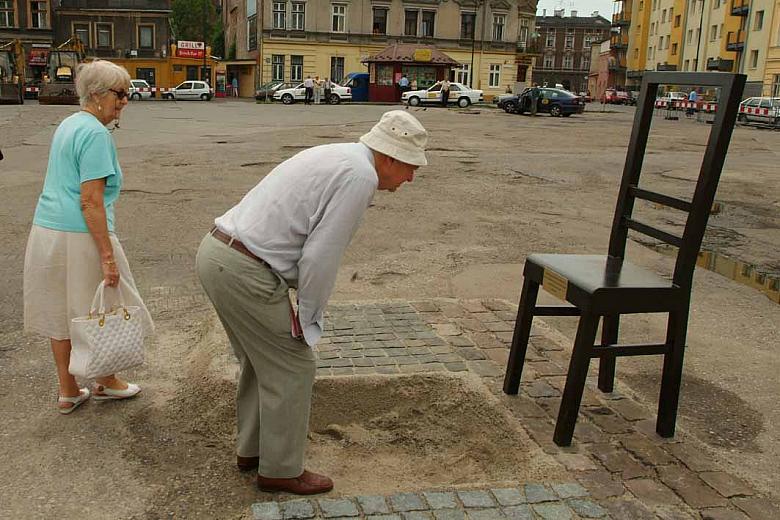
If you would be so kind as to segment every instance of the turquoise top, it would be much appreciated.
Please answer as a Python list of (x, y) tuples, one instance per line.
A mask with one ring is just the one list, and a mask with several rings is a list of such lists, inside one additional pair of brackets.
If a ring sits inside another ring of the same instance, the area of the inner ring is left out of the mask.
[(39, 198), (34, 217), (33, 224), (52, 229), (69, 232), (89, 232), (81, 210), (81, 183), (92, 180), (105, 178), (104, 203), (109, 231), (114, 232), (114, 203), (119, 195), (122, 183), (122, 173), (118, 163), (115, 144), (108, 129), (94, 116), (81, 110), (65, 119), (55, 131), (50, 150), (47, 170), (43, 190)]

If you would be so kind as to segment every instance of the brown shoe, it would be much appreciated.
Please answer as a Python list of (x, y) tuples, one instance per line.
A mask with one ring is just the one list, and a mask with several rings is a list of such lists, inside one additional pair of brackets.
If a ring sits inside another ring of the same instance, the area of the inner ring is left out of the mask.
[(256, 470), (259, 465), (259, 456), (247, 457), (237, 456), (237, 465), (240, 471), (245, 471)]
[(310, 495), (328, 492), (333, 489), (333, 482), (329, 477), (304, 470), (302, 474), (295, 478), (269, 478), (258, 475), (257, 480), (257, 484), (260, 490), (264, 491), (273, 492), (281, 491), (301, 495)]

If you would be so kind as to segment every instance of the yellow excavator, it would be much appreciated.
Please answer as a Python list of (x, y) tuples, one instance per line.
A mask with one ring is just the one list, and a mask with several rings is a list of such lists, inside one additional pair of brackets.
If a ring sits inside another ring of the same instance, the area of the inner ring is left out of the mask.
[(20, 40), (13, 40), (6, 43), (0, 43), (0, 104), (23, 104), (24, 100), (24, 73), (25, 69), (24, 56), (24, 51)]
[(76, 73), (77, 67), (84, 59), (84, 47), (78, 36), (74, 36), (49, 52), (47, 70), (38, 98), (39, 104), (44, 105), (79, 105), (79, 100), (75, 86)]

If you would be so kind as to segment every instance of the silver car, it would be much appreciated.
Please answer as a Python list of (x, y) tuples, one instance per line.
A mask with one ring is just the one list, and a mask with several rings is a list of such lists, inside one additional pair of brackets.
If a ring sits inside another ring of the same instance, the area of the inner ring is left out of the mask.
[(739, 111), (738, 120), (741, 122), (758, 122), (776, 125), (780, 124), (780, 97), (751, 97), (741, 102)]
[(197, 100), (210, 101), (214, 94), (213, 90), (205, 81), (185, 81), (170, 91), (162, 93), (162, 99), (181, 100)]

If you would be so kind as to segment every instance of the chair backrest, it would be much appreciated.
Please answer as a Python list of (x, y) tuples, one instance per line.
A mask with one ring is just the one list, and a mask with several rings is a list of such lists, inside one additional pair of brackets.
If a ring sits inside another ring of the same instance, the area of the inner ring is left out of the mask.
[[(694, 269), (730, 141), (746, 79), (746, 75), (714, 72), (646, 72), (643, 77), (640, 99), (638, 103), (627, 153), (609, 244), (609, 256), (619, 261), (625, 257), (626, 242), (629, 229), (636, 231), (677, 247), (678, 251), (672, 282), (685, 289), (690, 290)], [(659, 85), (690, 85), (720, 87), (720, 95), (717, 110), (704, 155), (694, 193), (690, 201), (639, 188), (639, 183), (654, 107)], [(682, 236), (676, 236), (634, 219), (632, 215), (635, 199), (642, 199), (688, 213)]]

